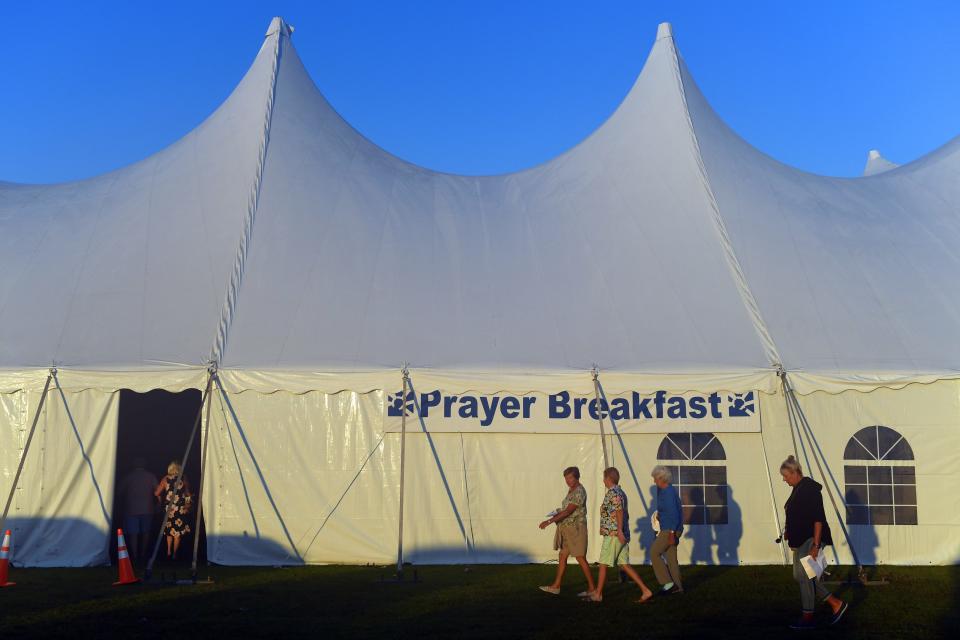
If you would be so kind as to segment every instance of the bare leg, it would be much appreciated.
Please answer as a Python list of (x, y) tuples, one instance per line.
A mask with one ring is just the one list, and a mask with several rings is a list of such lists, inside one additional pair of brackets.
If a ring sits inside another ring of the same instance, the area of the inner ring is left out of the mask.
[(589, 565), (586, 560), (584, 556), (577, 556), (576, 560), (580, 566), (583, 572), (588, 584), (588, 592), (595, 591), (596, 587), (591, 573)]
[(842, 601), (833, 595), (830, 595), (825, 598), (825, 602), (831, 607), (833, 613), (835, 614), (839, 611), (843, 604), (843, 601)]
[(642, 594), (641, 601), (645, 601), (650, 598), (653, 594), (633, 567), (629, 565), (621, 565), (620, 570), (625, 573), (640, 587)]
[(173, 538), (173, 557), (176, 558), (180, 544), (181, 540), (181, 536), (178, 535)]
[(559, 553), (559, 557), (556, 575), (554, 582), (549, 586), (559, 589), (566, 569), (567, 562), (569, 555), (566, 551), (562, 550)]
[(595, 591), (593, 590), (595, 594), (594, 600), (598, 601), (602, 598), (602, 594), (606, 580), (607, 574), (607, 565), (600, 563), (598, 579)]
[(170, 558), (172, 553), (173, 536), (167, 535), (166, 538), (167, 553), (167, 557)]

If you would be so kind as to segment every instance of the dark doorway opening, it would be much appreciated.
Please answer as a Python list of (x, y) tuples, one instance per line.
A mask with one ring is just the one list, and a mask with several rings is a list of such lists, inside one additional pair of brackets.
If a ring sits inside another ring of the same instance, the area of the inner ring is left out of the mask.
[[(114, 528), (124, 528), (127, 508), (126, 493), (122, 483), (135, 468), (137, 462), (142, 460), (145, 469), (155, 476), (158, 481), (166, 474), (168, 464), (175, 460), (181, 462), (202, 401), (200, 390), (192, 389), (176, 393), (160, 390), (138, 393), (123, 388), (120, 392), (116, 469), (116, 487), (113, 509)], [(200, 535), (198, 557), (199, 562), (206, 563), (206, 543), (204, 522), (196, 523), (196, 510), (195, 505), (187, 519), (192, 532), (182, 538), (176, 564), (190, 565), (195, 535)], [(201, 434), (198, 428), (184, 472), (196, 502), (199, 489), (201, 458)], [(135, 562), (139, 567), (145, 565), (153, 548), (162, 520), (162, 514), (159, 505), (155, 505), (152, 519), (145, 538), (146, 554)], [(161, 541), (161, 546), (157, 558), (158, 565), (165, 563), (165, 541)], [(112, 559), (116, 562), (116, 542), (114, 538), (112, 548)], [(130, 536), (125, 534), (128, 546), (133, 546)]]

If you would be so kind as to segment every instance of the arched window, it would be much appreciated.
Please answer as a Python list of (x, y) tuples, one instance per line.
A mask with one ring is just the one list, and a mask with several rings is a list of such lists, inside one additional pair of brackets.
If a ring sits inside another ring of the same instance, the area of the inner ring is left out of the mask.
[(661, 461), (677, 461), (677, 464), (665, 464), (672, 472), (675, 486), (681, 498), (685, 524), (727, 524), (728, 520), (725, 452), (722, 445), (713, 433), (671, 433), (664, 438), (658, 450), (657, 459)]
[(917, 525), (917, 503), (916, 480), (913, 451), (904, 437), (894, 430), (884, 426), (875, 425), (861, 429), (850, 438), (844, 452), (844, 471), (846, 514), (846, 523), (853, 525)]

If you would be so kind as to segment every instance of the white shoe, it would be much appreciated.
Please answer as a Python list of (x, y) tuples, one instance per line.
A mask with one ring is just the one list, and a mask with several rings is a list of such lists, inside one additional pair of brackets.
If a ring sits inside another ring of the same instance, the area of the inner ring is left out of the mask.
[(586, 591), (586, 590), (577, 594), (577, 597), (582, 598), (587, 598), (591, 597), (594, 592), (592, 591)]
[(560, 589), (549, 586), (540, 586), (539, 588), (541, 591), (555, 595), (557, 595), (560, 593)]

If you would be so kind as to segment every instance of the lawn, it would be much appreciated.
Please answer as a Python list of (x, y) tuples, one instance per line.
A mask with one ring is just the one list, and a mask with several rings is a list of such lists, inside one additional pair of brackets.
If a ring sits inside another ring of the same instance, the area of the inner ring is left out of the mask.
[[(346, 566), (279, 568), (204, 568), (200, 577), (212, 576), (214, 585), (112, 587), (114, 569), (12, 569), (15, 587), (0, 590), (0, 638), (34, 636), (111, 637), (236, 637), (241, 636), (426, 638), (533, 637), (552, 638), (637, 637), (775, 637), (794, 634), (785, 626), (798, 613), (799, 597), (788, 567), (684, 567), (686, 594), (658, 598), (644, 605), (634, 604), (639, 592), (633, 585), (612, 583), (602, 604), (581, 603), (575, 595), (583, 586), (582, 575), (571, 565), (563, 593), (557, 597), (540, 592), (536, 587), (550, 581), (553, 565), (493, 565), (484, 566), (419, 566), (417, 584), (382, 582), (391, 576), (391, 568)], [(891, 584), (872, 587), (840, 587), (840, 595), (854, 604), (841, 624), (816, 635), (823, 637), (952, 637), (959, 626), (960, 567), (888, 568), (879, 571)], [(652, 584), (652, 571), (644, 566), (640, 574)], [(176, 577), (187, 577), (182, 568)]]

